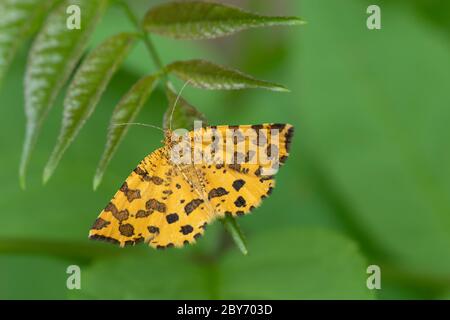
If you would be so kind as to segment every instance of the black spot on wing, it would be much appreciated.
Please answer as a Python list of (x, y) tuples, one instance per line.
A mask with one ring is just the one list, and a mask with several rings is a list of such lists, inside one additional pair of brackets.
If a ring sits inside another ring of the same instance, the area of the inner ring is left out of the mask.
[(124, 182), (119, 190), (122, 191), (127, 198), (128, 201), (131, 202), (136, 199), (141, 199), (140, 190), (136, 189), (137, 190), (131, 189), (129, 188), (127, 182)]
[(167, 222), (170, 224), (174, 223), (179, 220), (179, 218), (178, 214), (174, 213), (170, 213), (172, 214), (168, 214), (166, 217)]
[(97, 240), (104, 241), (115, 244), (119, 244), (121, 243), (117, 240), (113, 238), (101, 235), (91, 235), (89, 238), (93, 240)]
[(155, 226), (148, 226), (147, 228), (150, 233), (159, 233), (159, 228)]
[(221, 187), (217, 188), (213, 188), (208, 194), (208, 199), (211, 199), (216, 197), (220, 197), (228, 194), (229, 192), (223, 188)]
[(251, 128), (255, 130), (259, 130), (265, 127), (261, 124), (257, 124), (259, 125), (252, 125)]
[(153, 176), (149, 179), (156, 185), (161, 185), (164, 181), (163, 179), (157, 176)]
[(236, 207), (245, 207), (246, 205), (246, 200), (241, 196), (239, 196), (235, 201), (234, 203)]
[(285, 147), (287, 152), (291, 151), (290, 150), (290, 147), (292, 139), (294, 132), (294, 127), (290, 127), (285, 134)]
[(146, 209), (152, 211), (150, 210), (155, 210), (160, 212), (162, 213), (166, 212), (166, 205), (163, 203), (155, 199), (151, 199), (146, 202)]
[(105, 207), (104, 211), (106, 212), (117, 213), (118, 211), (117, 207), (111, 202), (110, 201), (106, 207)]
[(121, 222), (128, 219), (129, 215), (129, 213), (127, 209), (120, 211), (119, 212), (117, 208), (111, 201), (106, 207), (104, 210), (106, 212), (111, 212), (114, 217), (120, 222)]
[(278, 148), (275, 144), (271, 144), (267, 146), (266, 153), (269, 158), (273, 158), (278, 157), (279, 151), (278, 152)]
[(239, 172), (241, 172), (241, 165), (236, 163), (231, 163), (233, 164), (229, 164), (228, 167), (229, 168), (232, 170)]
[(110, 222), (105, 220), (101, 218), (97, 218), (93, 226), (92, 225), (92, 229), (99, 230), (100, 230), (106, 227), (110, 224)]
[(198, 233), (194, 235), (194, 239), (197, 239), (201, 237), (202, 236), (201, 233)]
[(128, 237), (130, 237), (134, 235), (134, 227), (130, 224), (121, 224), (119, 227), (119, 231), (121, 235)]
[(125, 241), (125, 246), (133, 246), (142, 242), (144, 242), (145, 239), (142, 237), (138, 237), (136, 238), (132, 239), (134, 240), (129, 240)]
[(148, 217), (151, 213), (151, 211), (140, 210), (139, 209), (136, 213), (135, 217), (138, 218), (143, 218)]
[(245, 162), (247, 162), (247, 163), (251, 161), (252, 161), (253, 157), (255, 156), (256, 152), (252, 150), (248, 150), (250, 151), (247, 151), (245, 158)]
[(277, 129), (281, 131), (286, 127), (286, 124), (276, 123), (270, 125), (270, 129)]
[(195, 199), (186, 204), (184, 209), (186, 214), (188, 215), (194, 211), (198, 206), (204, 202), (204, 200), (200, 199)]
[(245, 182), (244, 180), (240, 179), (236, 180), (235, 180), (232, 185), (235, 190), (238, 191), (244, 186)]
[(184, 225), (186, 226), (181, 226), (180, 232), (184, 235), (190, 234), (194, 230), (192, 226), (190, 225)]

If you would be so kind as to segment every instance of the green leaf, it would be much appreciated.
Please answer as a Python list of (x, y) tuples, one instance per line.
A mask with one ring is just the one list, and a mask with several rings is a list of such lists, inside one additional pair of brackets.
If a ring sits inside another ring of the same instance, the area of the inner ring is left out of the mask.
[(261, 234), (252, 236), (248, 241), (252, 252), (243, 259), (238, 253), (231, 251), (223, 260), (221, 266), (221, 277), (220, 281), (221, 299), (373, 299), (373, 292), (366, 287), (367, 274), (366, 269), (368, 264), (354, 243), (341, 235), (330, 230), (298, 228), (286, 228), (278, 231), (266, 231)]
[(115, 259), (103, 259), (98, 261), (91, 266), (83, 268), (82, 290), (71, 290), (76, 292), (69, 292), (72, 298), (120, 299), (208, 299), (206, 288), (208, 284), (202, 266), (196, 264), (186, 256), (186, 250), (173, 250), (157, 251), (146, 247), (146, 251), (138, 255), (122, 257)]
[(144, 29), (149, 32), (180, 39), (210, 39), (230, 35), (239, 31), (251, 28), (271, 26), (296, 25), (302, 24), (305, 22), (296, 17), (290, 17), (264, 16), (244, 11), (238, 8), (217, 3), (213, 3), (197, 1), (190, 2), (178, 2), (163, 4), (150, 9), (144, 19), (143, 23)]
[(89, 263), (98, 258), (108, 258), (113, 256), (124, 255), (118, 247), (113, 247), (109, 246), (105, 248), (101, 244), (90, 241), (83, 240), (75, 241), (65, 241), (60, 239), (56, 240), (43, 239), (38, 237), (0, 237), (0, 255), (7, 255), (15, 254), (26, 255), (45, 255), (57, 258), (62, 260), (75, 261), (78, 263)]
[(237, 70), (218, 65), (208, 61), (202, 60), (189, 60), (185, 61), (177, 61), (166, 66), (165, 70), (176, 75), (176, 76), (185, 81), (189, 81), (189, 84), (195, 87), (199, 88), (215, 90), (234, 90), (252, 88), (261, 88), (276, 91), (289, 91), (284, 86), (266, 81), (256, 79)]
[[(60, 90), (67, 80), (82, 54), (88, 39), (107, 4), (107, 0), (67, 0), (60, 3), (55, 10), (51, 12), (35, 40), (29, 54), (25, 79), (25, 111), (27, 120), (25, 140), (20, 167), (20, 181), (23, 188), (25, 187), (26, 169), (29, 162), (32, 150), (36, 142), (42, 124), (48, 112), (52, 106)], [(81, 29), (68, 30), (66, 21), (68, 16), (66, 12), (67, 7), (73, 4), (79, 6), (82, 14)]]
[(71, 83), (68, 88), (64, 103), (64, 111), (61, 129), (58, 141), (48, 162), (44, 170), (43, 182), (46, 183), (56, 168), (65, 151), (74, 139), (84, 124), (93, 112), (110, 80), (127, 55), (136, 37), (136, 34), (122, 33), (109, 38), (102, 43), (89, 54), (77, 71)]
[[(56, 258), (41, 256), (39, 254), (33, 255), (21, 255), (14, 254), (10, 255), (0, 255), (0, 281), (2, 285), (0, 292), (0, 300), (39, 299), (65, 299), (67, 288), (60, 283), (65, 283), (66, 279), (66, 272), (68, 265), (73, 262), (62, 261)], [(33, 272), (28, 272), (31, 265)]]
[(150, 75), (142, 78), (128, 91), (115, 108), (111, 119), (107, 137), (107, 142), (96, 172), (93, 183), (94, 191), (98, 187), (101, 182), (105, 171), (114, 153), (117, 149), (119, 144), (124, 137), (128, 129), (128, 125), (125, 124), (132, 122), (148, 99), (156, 83), (158, 76)]
[(204, 124), (208, 123), (205, 116), (201, 113), (187, 101), (174, 91), (174, 88), (169, 84), (166, 89), (166, 93), (169, 105), (164, 115), (163, 121), (164, 129), (170, 129), (183, 128), (189, 130), (193, 130), (193, 122), (196, 120), (200, 120)]
[(21, 45), (32, 34), (43, 19), (48, 10), (53, 4), (55, 1), (29, 0), (3, 0), (0, 4), (0, 86), (9, 66)]

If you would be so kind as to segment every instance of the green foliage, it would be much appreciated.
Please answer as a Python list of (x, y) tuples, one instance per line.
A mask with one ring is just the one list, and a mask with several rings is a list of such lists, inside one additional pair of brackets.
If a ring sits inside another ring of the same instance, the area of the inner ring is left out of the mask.
[(42, 21), (47, 10), (52, 6), (55, 1), (49, 1), (33, 0), (25, 1), (5, 0), (0, 3), (0, 86), (1, 86), (3, 78), (16, 53), (20, 47), (26, 40), (37, 28)]
[(44, 170), (44, 183), (48, 180), (55, 169), (64, 152), (87, 120), (93, 112), (109, 82), (112, 77), (125, 58), (136, 37), (134, 34), (122, 33), (109, 38), (91, 52), (86, 58), (78, 69), (74, 77), (67, 90), (67, 94), (64, 103), (64, 111), (61, 129), (57, 144)]
[(174, 62), (165, 67), (166, 71), (172, 73), (184, 81), (189, 81), (189, 84), (198, 88), (214, 90), (233, 90), (253, 88), (261, 88), (283, 92), (288, 91), (284, 86), (256, 79), (237, 70), (225, 67), (203, 60), (190, 60), (188, 61), (180, 61)]
[(228, 6), (217, 3), (211, 3), (199, 1), (191, 1), (189, 2), (176, 2), (163, 4), (155, 7), (149, 10), (143, 21), (143, 25), (146, 31), (179, 39), (211, 39), (226, 36), (246, 29), (270, 26), (281, 26), (298, 25), (305, 22), (296, 17), (274, 17), (264, 16), (244, 11), (238, 8)]
[(95, 175), (93, 185), (95, 190), (99, 186), (107, 166), (111, 159), (119, 144), (126, 134), (128, 127), (127, 123), (131, 123), (135, 118), (149, 97), (156, 83), (157, 77), (158, 76), (150, 75), (142, 78), (127, 92), (114, 109), (112, 117), (110, 121), (106, 145)]
[[(31, 155), (32, 150), (35, 144), (43, 122), (49, 110), (53, 105), (60, 90), (70, 75), (83, 52), (89, 37), (93, 30), (106, 5), (106, 0), (68, 0), (60, 3), (55, 10), (49, 14), (44, 25), (37, 35), (29, 54), (25, 80), (25, 111), (27, 119), (26, 132), (20, 168), (20, 179), (22, 187), (25, 187), (26, 171)], [(83, 13), (85, 23), (81, 29), (69, 30), (66, 25), (67, 14), (65, 9), (71, 4), (79, 5)]]

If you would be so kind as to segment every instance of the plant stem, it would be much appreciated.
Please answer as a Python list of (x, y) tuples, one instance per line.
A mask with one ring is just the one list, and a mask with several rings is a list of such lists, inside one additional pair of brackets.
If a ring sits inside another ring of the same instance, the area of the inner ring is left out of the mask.
[(148, 33), (143, 29), (141, 24), (140, 24), (138, 19), (129, 6), (124, 0), (119, 0), (118, 2), (123, 8), (128, 17), (142, 37), (145, 45), (153, 61), (158, 69), (163, 69), (164, 66), (160, 57)]
[(54, 257), (62, 259), (74, 260), (81, 263), (88, 263), (91, 261), (100, 257), (108, 257), (117, 256), (124, 253), (119, 248), (107, 247), (100, 244), (84, 243), (80, 241), (76, 242), (59, 240), (44, 240), (32, 238), (0, 238), (0, 255), (34, 255)]
[(245, 239), (245, 238), (237, 222), (233, 217), (229, 216), (225, 216), (221, 221), (222, 221), (224, 228), (231, 236), (236, 245), (239, 249), (243, 255), (247, 255), (248, 253), (247, 245)]

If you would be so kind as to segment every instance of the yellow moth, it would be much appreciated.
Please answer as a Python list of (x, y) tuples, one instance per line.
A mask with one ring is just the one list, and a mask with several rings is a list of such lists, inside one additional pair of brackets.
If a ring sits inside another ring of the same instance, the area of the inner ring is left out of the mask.
[(261, 124), (263, 125), (211, 126), (193, 130), (177, 136), (170, 129), (165, 132), (164, 146), (154, 151), (138, 164), (96, 220), (89, 234), (89, 238), (108, 241), (123, 246), (144, 242), (155, 248), (180, 247), (186, 244), (193, 243), (203, 234), (206, 226), (216, 219), (226, 215), (237, 216), (245, 215), (261, 204), (262, 200), (270, 194), (275, 184), (274, 177), (279, 165), (283, 165), (289, 154), (289, 147), (294, 130), (290, 124)]

